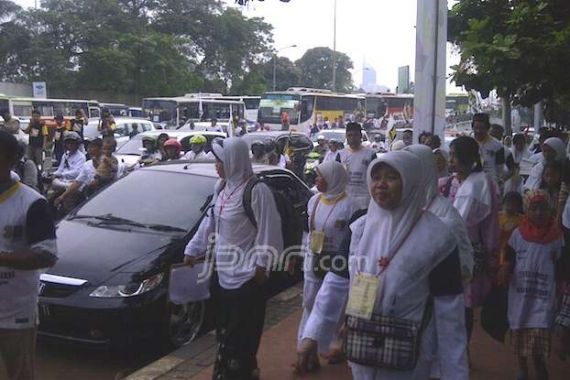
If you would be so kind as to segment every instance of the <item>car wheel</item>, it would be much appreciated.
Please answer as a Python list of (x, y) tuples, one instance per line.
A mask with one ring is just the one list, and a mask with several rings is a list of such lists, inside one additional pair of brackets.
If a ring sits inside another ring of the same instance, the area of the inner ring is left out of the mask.
[(169, 310), (167, 322), (167, 330), (166, 343), (173, 347), (179, 347), (187, 344), (197, 337), (198, 334), (202, 328), (204, 322), (206, 311), (206, 305), (205, 301), (201, 301), (180, 305), (169, 303)]

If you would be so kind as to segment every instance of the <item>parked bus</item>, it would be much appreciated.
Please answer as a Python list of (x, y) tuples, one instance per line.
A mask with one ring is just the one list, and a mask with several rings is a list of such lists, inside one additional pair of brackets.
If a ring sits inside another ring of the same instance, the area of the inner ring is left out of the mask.
[(121, 117), (127, 117), (131, 116), (130, 113), (130, 107), (124, 104), (120, 103), (100, 103), (100, 108), (102, 109), (106, 109), (110, 112), (112, 116)]
[(240, 118), (244, 119), (245, 106), (244, 102), (231, 100), (217, 100), (211, 97), (196, 96), (192, 93), (185, 96), (179, 97), (165, 97), (147, 98), (143, 99), (143, 113), (146, 118), (166, 129), (177, 129), (188, 123), (193, 123), (195, 129), (203, 129), (210, 124), (211, 118), (216, 118), (221, 127), (225, 127), (228, 125), (234, 112), (237, 112)]
[(222, 100), (228, 100), (243, 101), (245, 105), (245, 120), (251, 123), (256, 123), (258, 118), (258, 114), (261, 97), (259, 96), (224, 96), (222, 97), (218, 97), (215, 99)]
[(100, 117), (99, 103), (94, 100), (56, 99), (49, 99), (16, 97), (0, 96), (0, 109), (4, 110), (8, 110), (15, 119), (19, 120), (22, 127), (26, 127), (31, 117), (32, 110), (38, 110), (44, 119), (48, 122), (48, 126), (52, 126), (54, 117), (58, 114), (62, 114), (65, 118), (70, 119), (74, 118), (76, 110), (82, 109), (88, 118), (96, 118)]
[(258, 116), (258, 121), (273, 130), (282, 130), (288, 128), (283, 119), (288, 119), (289, 128), (302, 133), (309, 133), (311, 126), (326, 118), (332, 123), (338, 116), (346, 120), (351, 119), (357, 119), (359, 114), (364, 114), (365, 96), (339, 94), (326, 90), (293, 87), (285, 91), (265, 93), (261, 98)]
[(468, 94), (450, 94), (446, 96), (446, 106), (445, 110), (446, 118), (454, 120), (461, 119), (466, 119), (466, 115), (469, 113), (470, 103)]
[(368, 118), (375, 120), (382, 124), (381, 119), (387, 120), (391, 118), (396, 126), (401, 126), (413, 123), (414, 110), (414, 94), (376, 93), (369, 93), (364, 95), (366, 98), (366, 109)]

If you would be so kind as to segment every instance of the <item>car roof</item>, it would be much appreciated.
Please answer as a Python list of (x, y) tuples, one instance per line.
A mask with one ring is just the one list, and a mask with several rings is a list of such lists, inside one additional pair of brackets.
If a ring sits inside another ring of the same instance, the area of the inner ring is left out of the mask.
[[(120, 116), (121, 117), (114, 116), (113, 119), (116, 123), (123, 122), (143, 122), (152, 123), (150, 120), (143, 118), (132, 117)], [(95, 124), (99, 123), (100, 119), (98, 118), (91, 118), (88, 123), (89, 124)]]
[(153, 137), (157, 137), (161, 134), (166, 134), (170, 137), (179, 139), (184, 138), (188, 136), (198, 135), (211, 136), (222, 137), (226, 137), (226, 134), (221, 132), (207, 131), (188, 131), (166, 130), (155, 130), (151, 131), (147, 131), (140, 134), (138, 134), (142, 137), (149, 136)]
[[(219, 178), (215, 168), (214, 161), (199, 161), (177, 160), (178, 161), (173, 161), (161, 163), (139, 169), (136, 171), (155, 171), (180, 173), (192, 175), (196, 175), (215, 178)], [(253, 170), (256, 174), (264, 172), (292, 174), (289, 170), (274, 166), (258, 164), (252, 164)]]

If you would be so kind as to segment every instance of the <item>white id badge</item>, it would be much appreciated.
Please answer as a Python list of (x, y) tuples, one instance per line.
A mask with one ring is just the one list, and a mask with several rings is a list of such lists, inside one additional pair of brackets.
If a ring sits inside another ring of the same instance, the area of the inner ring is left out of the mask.
[(30, 136), (33, 137), (38, 137), (39, 133), (39, 130), (34, 128), (33, 127), (30, 131)]
[(56, 131), (54, 136), (54, 140), (59, 141), (61, 137), (61, 132), (57, 131)]
[(351, 285), (347, 307), (346, 314), (360, 318), (371, 319), (374, 308), (379, 285), (379, 278), (374, 275), (362, 273), (355, 277)]

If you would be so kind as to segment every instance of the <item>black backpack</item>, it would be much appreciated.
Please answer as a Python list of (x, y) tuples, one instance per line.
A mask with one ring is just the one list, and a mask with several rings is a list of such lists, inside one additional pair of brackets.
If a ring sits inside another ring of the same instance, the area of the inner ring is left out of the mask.
[[(254, 187), (259, 183), (265, 183), (272, 192), (281, 220), (281, 230), (283, 241), (283, 248), (287, 255), (302, 255), (301, 251), (296, 252), (291, 248), (296, 247), (301, 247), (304, 224), (302, 218), (296, 211), (292, 201), (290, 201), (284, 191), (274, 188), (264, 179), (254, 178), (247, 183), (243, 193), (242, 202), (245, 212), (251, 224), (257, 229), (258, 225), (253, 212), (252, 205), (252, 192)], [(289, 260), (289, 264), (287, 270), (291, 273), (299, 260)], [(219, 189), (218, 194), (223, 190), (224, 186)], [(285, 261), (288, 258), (284, 257)]]

